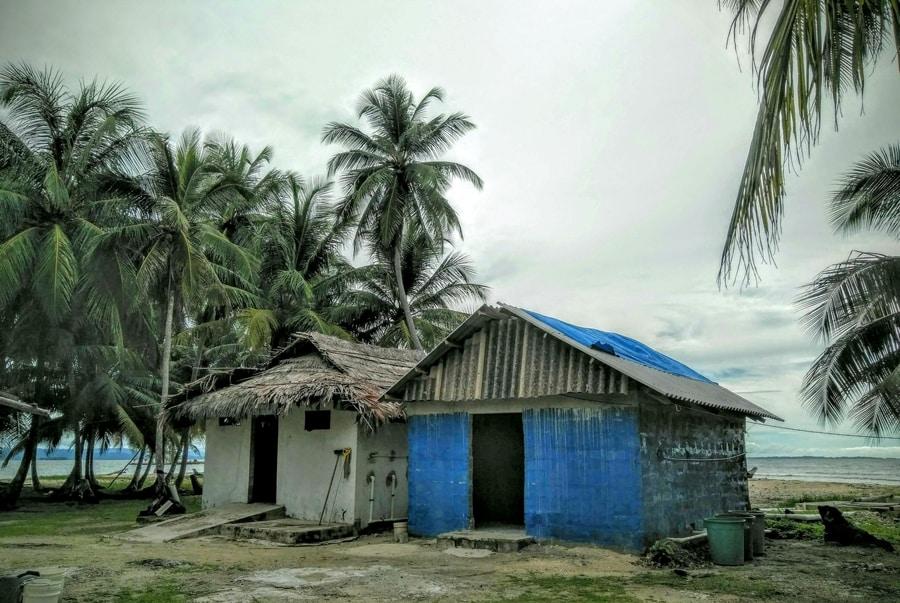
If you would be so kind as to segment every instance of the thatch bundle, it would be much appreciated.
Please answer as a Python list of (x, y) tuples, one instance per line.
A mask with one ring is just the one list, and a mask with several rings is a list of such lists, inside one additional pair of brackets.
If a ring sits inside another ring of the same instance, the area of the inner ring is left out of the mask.
[(381, 393), (415, 365), (421, 355), (416, 352), (358, 344), (319, 334), (300, 334), (293, 343), (273, 356), (266, 369), (236, 373), (211, 375), (192, 384), (187, 389), (187, 401), (170, 408), (171, 416), (199, 420), (215, 417), (243, 417), (268, 414), (285, 415), (296, 406), (311, 408), (342, 408), (357, 411), (360, 420), (372, 428), (385, 421), (401, 417), (404, 411), (400, 403), (379, 401)]

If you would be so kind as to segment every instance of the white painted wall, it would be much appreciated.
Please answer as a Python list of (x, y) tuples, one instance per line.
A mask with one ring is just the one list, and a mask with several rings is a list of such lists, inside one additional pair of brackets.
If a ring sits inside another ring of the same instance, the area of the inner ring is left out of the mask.
[[(375, 475), (373, 517), (374, 521), (397, 518), (405, 518), (407, 514), (407, 486), (408, 482), (407, 461), (407, 425), (403, 423), (387, 423), (380, 426), (376, 432), (371, 433), (363, 426), (359, 426), (357, 465), (357, 487), (356, 512), (361, 521), (361, 527), (365, 527), (369, 522), (369, 501), (370, 485), (366, 478), (372, 471)], [(394, 503), (394, 516), (390, 517), (391, 489), (386, 480), (391, 471), (395, 471), (398, 477)], [(396, 454), (393, 461), (388, 458), (392, 450)], [(369, 459), (370, 453), (375, 453), (375, 458)]]
[(332, 410), (331, 428), (327, 430), (304, 431), (304, 409), (298, 408), (280, 418), (276, 502), (284, 506), (287, 515), (299, 519), (318, 521), (334, 468), (336, 456), (333, 451), (337, 449), (351, 448), (350, 477), (344, 478), (343, 461), (339, 464), (326, 509), (325, 522), (353, 523), (355, 516), (356, 457), (358, 456), (356, 414), (351, 411)]
[(218, 418), (207, 419), (204, 473), (204, 484), (202, 502), (204, 508), (214, 507), (229, 503), (246, 503), (248, 499), (250, 464), (250, 446), (251, 418), (242, 419), (240, 425), (219, 426)]

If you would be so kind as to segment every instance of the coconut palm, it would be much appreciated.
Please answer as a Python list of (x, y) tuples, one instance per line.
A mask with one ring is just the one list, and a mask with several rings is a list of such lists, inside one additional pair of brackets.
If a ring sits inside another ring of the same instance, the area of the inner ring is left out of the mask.
[[(845, 95), (850, 91), (861, 97), (871, 67), (884, 51), (897, 62), (900, 57), (900, 10), (895, 0), (784, 0), (777, 2), (754, 0), (719, 0), (735, 14), (729, 37), (750, 28), (749, 45), (754, 55), (753, 66), (760, 93), (759, 108), (721, 259), (720, 282), (727, 282), (741, 273), (747, 278), (753, 278), (758, 260), (770, 260), (777, 247), (784, 201), (785, 165), (800, 164), (811, 146), (817, 142), (823, 118), (827, 119), (825, 104), (830, 101), (836, 127)], [(761, 22), (777, 10), (774, 23), (761, 54), (757, 54)]]
[[(848, 415), (859, 429), (875, 436), (900, 429), (900, 256), (855, 252), (848, 260), (829, 267), (807, 286), (798, 303), (808, 310), (804, 318), (805, 326), (828, 344), (806, 375), (803, 391), (806, 406), (825, 423), (836, 424)], [(871, 155), (852, 169), (831, 201), (832, 221), (839, 232), (850, 232), (866, 227), (881, 229), (900, 239), (900, 144)]]
[(165, 407), (169, 396), (173, 336), (177, 320), (183, 323), (186, 313), (201, 314), (206, 307), (251, 304), (256, 300), (252, 280), (259, 263), (248, 250), (233, 242), (218, 228), (218, 218), (234, 203), (239, 187), (232, 178), (217, 169), (197, 130), (187, 130), (174, 147), (165, 135), (148, 136), (146, 171), (137, 180), (137, 188), (130, 193), (137, 198), (137, 209), (132, 216), (123, 217), (123, 223), (103, 235), (103, 246), (133, 250), (139, 259), (136, 274), (143, 296), (158, 298), (163, 309), (161, 320), (162, 345), (159, 356), (160, 402), (155, 441), (157, 488), (160, 495), (165, 495)]
[(337, 300), (355, 271), (341, 253), (341, 249), (347, 239), (351, 226), (339, 220), (330, 202), (332, 183), (324, 178), (316, 178), (306, 181), (296, 174), (289, 174), (288, 179), (288, 197), (284, 203), (276, 208), (260, 232), (262, 261), (261, 278), (269, 304), (274, 332), (271, 340), (274, 347), (285, 344), (293, 331), (314, 331), (344, 337), (349, 337), (339, 322)]
[(352, 125), (332, 122), (324, 129), (323, 142), (342, 144), (347, 150), (338, 153), (328, 162), (329, 176), (341, 172), (346, 195), (338, 207), (341, 219), (356, 222), (355, 251), (366, 241), (391, 252), (396, 278), (396, 293), (413, 347), (422, 349), (403, 281), (401, 243), (405, 232), (413, 228), (422, 231), (431, 242), (442, 242), (449, 233), (461, 233), (457, 215), (445, 194), (453, 179), (462, 179), (481, 189), (482, 182), (477, 174), (464, 165), (440, 159), (458, 139), (476, 127), (462, 112), (425, 118), (431, 102), (443, 100), (443, 90), (434, 87), (417, 102), (401, 77), (391, 76), (362, 94), (357, 115), (370, 126), (367, 132)]
[[(121, 284), (127, 279), (116, 271), (97, 271), (99, 257), (93, 253), (99, 237), (119, 202), (100, 186), (101, 176), (112, 169), (124, 169), (143, 134), (141, 127), (142, 114), (137, 100), (116, 84), (83, 83), (74, 91), (65, 86), (60, 75), (48, 69), (39, 72), (24, 64), (6, 66), (0, 73), (0, 105), (8, 109), (0, 134), (0, 310), (7, 320), (4, 326), (16, 334), (6, 344), (7, 364), (33, 365), (41, 381), (62, 376), (69, 398), (64, 413), (75, 434), (76, 450), (80, 452), (82, 415), (77, 401), (78, 356), (71, 351), (81, 344), (79, 338), (86, 333), (100, 333), (120, 344), (122, 336)], [(80, 464), (76, 461), (72, 477), (74, 482), (80, 481)]]
[(415, 330), (415, 338), (411, 335), (404, 310), (400, 303), (393, 249), (376, 248), (373, 265), (360, 269), (358, 283), (344, 298), (346, 315), (352, 318), (352, 330), (361, 340), (388, 347), (415, 347), (415, 341), (420, 341), (428, 350), (436, 345), (469, 315), (456, 309), (463, 305), (486, 300), (487, 287), (473, 282), (474, 270), (468, 257), (459, 252), (444, 253), (443, 246), (434, 244), (422, 232), (405, 237), (399, 246), (401, 259), (399, 263), (403, 289), (409, 297), (409, 310)]

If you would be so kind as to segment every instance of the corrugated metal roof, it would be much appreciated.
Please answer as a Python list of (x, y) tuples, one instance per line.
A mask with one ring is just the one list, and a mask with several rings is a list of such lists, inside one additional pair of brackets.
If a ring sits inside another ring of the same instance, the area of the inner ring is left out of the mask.
[(485, 305), (471, 316), (432, 351), (413, 369), (388, 390), (387, 395), (398, 395), (408, 381), (415, 378), (421, 370), (431, 365), (449, 351), (458, 347), (455, 342), (462, 341), (489, 321), (511, 315), (519, 318), (627, 376), (637, 382), (671, 399), (698, 404), (702, 406), (734, 412), (754, 417), (783, 420), (778, 416), (715, 383), (665, 372), (638, 362), (586, 346), (566, 334), (534, 316), (530, 311), (501, 303), (499, 309)]

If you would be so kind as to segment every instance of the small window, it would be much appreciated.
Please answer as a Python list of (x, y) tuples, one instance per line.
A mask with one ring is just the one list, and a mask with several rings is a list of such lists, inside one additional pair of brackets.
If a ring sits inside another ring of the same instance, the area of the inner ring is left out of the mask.
[(219, 417), (219, 427), (234, 426), (239, 426), (240, 422), (238, 418), (232, 417)]
[(314, 410), (305, 412), (305, 431), (322, 430), (326, 430), (330, 429), (330, 425), (331, 411), (327, 410)]

